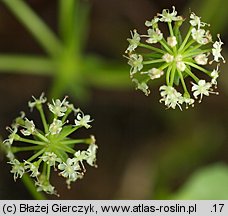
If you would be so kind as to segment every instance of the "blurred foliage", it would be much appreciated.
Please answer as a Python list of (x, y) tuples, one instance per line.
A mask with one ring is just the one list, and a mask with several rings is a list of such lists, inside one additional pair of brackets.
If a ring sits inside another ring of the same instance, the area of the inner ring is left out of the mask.
[[(173, 192), (175, 187), (177, 187), (184, 179), (185, 181), (187, 175), (198, 167), (203, 165), (205, 162), (210, 160), (215, 153), (219, 151), (221, 147), (224, 142), (226, 136), (226, 132), (211, 119), (212, 124), (209, 124), (209, 121), (199, 122), (197, 115), (188, 115), (189, 118), (184, 118), (183, 123), (179, 118), (171, 124), (179, 124), (179, 126), (176, 126), (172, 134), (173, 135), (169, 134), (168, 138), (163, 142), (170, 144), (161, 150), (156, 159), (157, 173), (156, 180), (154, 188), (154, 198), (159, 199), (168, 199)], [(192, 130), (187, 130), (182, 126), (187, 119), (187, 127)], [(197, 125), (194, 123), (198, 121)]]
[(191, 1), (188, 7), (191, 10), (200, 15), (201, 18), (202, 16), (202, 20), (203, 20), (211, 25), (211, 33), (214, 35), (224, 32), (228, 25), (227, 21), (228, 17), (227, 9), (228, 7), (228, 1), (224, 0), (206, 0), (200, 1), (195, 0)]
[(187, 181), (178, 191), (177, 193), (173, 195), (170, 199), (183, 200), (227, 200), (228, 198), (228, 166), (224, 164), (216, 164), (203, 168), (199, 169), (195, 172), (193, 174)]
[(14, 54), (0, 55), (0, 70), (3, 72), (8, 72), (34, 74), (51, 76), (54, 78), (54, 82), (50, 91), (51, 97), (60, 97), (68, 93), (82, 100), (87, 98), (88, 94), (88, 86), (95, 86), (101, 88), (125, 88), (129, 86), (128, 81), (128, 73), (125, 73), (129, 68), (113, 61), (109, 63), (96, 55), (85, 55), (84, 52), (87, 41), (89, 22), (90, 2), (75, 0), (59, 0), (58, 26), (59, 30), (59, 37), (55, 34), (37, 14), (28, 6), (24, 0), (1, 0), (17, 18), (28, 30), (46, 52), (48, 56)]

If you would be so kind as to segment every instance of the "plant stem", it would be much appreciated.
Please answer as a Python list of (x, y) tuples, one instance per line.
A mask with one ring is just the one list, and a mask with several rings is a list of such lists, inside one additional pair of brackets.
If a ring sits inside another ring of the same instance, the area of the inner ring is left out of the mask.
[(90, 143), (87, 141), (91, 141), (90, 137), (89, 139), (73, 139), (62, 141), (61, 140), (61, 144), (66, 145), (76, 144), (81, 143)]
[(197, 84), (199, 80), (199, 79), (192, 73), (190, 69), (187, 68), (189, 67), (186, 67), (185, 72), (194, 79)]
[(27, 189), (36, 201), (37, 200), (46, 200), (46, 198), (42, 192), (37, 192), (36, 186), (35, 186), (33, 181), (27, 173), (24, 173), (23, 178), (22, 176), (22, 181), (26, 187)]
[(60, 51), (61, 50), (61, 46), (60, 42), (53, 32), (49, 29), (49, 28), (35, 13), (24, 1), (20, 0), (2, 0), (5, 4), (12, 12), (24, 25), (33, 35), (37, 40), (42, 47), (52, 56), (56, 56)]
[(19, 152), (22, 151), (31, 151), (38, 150), (44, 147), (40, 146), (27, 146), (25, 147), (11, 147), (13, 153)]
[(158, 42), (162, 43), (161, 44), (167, 51), (168, 52), (171, 54), (173, 54), (173, 52), (169, 47), (167, 43), (164, 38)]
[(8, 55), (2, 55), (1, 53), (0, 58), (0, 71), (3, 71), (4, 73), (9, 72), (26, 73), (30, 74), (47, 75), (52, 75), (54, 70), (54, 66), (52, 62), (48, 58), (44, 57), (36, 56), (14, 54)]
[(171, 22), (168, 22), (168, 25), (171, 37), (172, 36), (174, 36), (173, 30)]
[(46, 143), (41, 141), (36, 140), (32, 140), (25, 138), (20, 137), (18, 141), (19, 141), (32, 144), (41, 145), (41, 146), (46, 145)]
[(48, 133), (48, 127), (45, 115), (43, 109), (42, 104), (38, 104), (37, 107), (38, 110), (40, 114), (44, 129), (46, 134)]
[(164, 62), (164, 60), (162, 59), (157, 59), (155, 60), (143, 61), (143, 64), (150, 64)]
[(191, 34), (192, 27), (192, 25), (189, 29), (187, 34), (185, 38), (178, 51), (179, 52), (183, 51), (182, 50), (185, 46), (188, 41), (189, 38)]
[(191, 62), (184, 62), (187, 64), (205, 73), (210, 76), (211, 76), (211, 73), (202, 67), (200, 67), (200, 66), (195, 64)]
[(171, 77), (170, 82), (170, 86), (173, 86), (174, 79), (176, 71), (176, 64), (174, 63), (172, 64)]
[(168, 87), (170, 83), (169, 79), (170, 81), (170, 74), (172, 67), (172, 65), (170, 65), (167, 70), (166, 75), (166, 83)]
[(28, 159), (26, 160), (29, 162), (33, 160), (46, 151), (46, 149), (44, 148), (42, 149)]
[(185, 83), (184, 80), (183, 76), (180, 70), (177, 69), (179, 76), (181, 80), (182, 85), (185, 93), (188, 93), (188, 91)]
[(206, 53), (211, 51), (211, 49), (207, 49), (205, 50), (201, 50), (193, 52), (185, 52), (187, 53), (182, 55), (183, 58), (190, 57), (194, 56), (195, 55)]
[(75, 12), (78, 6), (78, 0), (59, 0), (59, 31), (62, 39), (65, 45), (65, 46), (69, 46), (71, 42), (71, 41), (75, 36), (75, 20), (76, 22)]
[(158, 52), (163, 54), (167, 53), (165, 51), (160, 49), (146, 44), (140, 43), (139, 46), (142, 47), (152, 50), (156, 52)]

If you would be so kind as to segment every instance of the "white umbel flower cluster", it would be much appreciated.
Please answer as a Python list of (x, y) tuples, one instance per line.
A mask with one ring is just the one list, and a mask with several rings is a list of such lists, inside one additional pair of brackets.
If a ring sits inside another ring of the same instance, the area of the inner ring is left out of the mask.
[[(48, 107), (53, 119), (48, 124), (44, 113), (43, 106), (46, 102), (43, 92), (38, 100), (33, 96), (34, 101), (28, 103), (32, 111), (35, 107), (40, 114), (41, 120), (43, 124), (43, 130), (37, 127), (33, 120), (26, 118), (24, 113), (13, 122), (12, 126), (7, 128), (10, 133), (7, 139), (3, 143), (7, 156), (12, 167), (11, 172), (15, 181), (26, 173), (28, 173), (30, 177), (35, 179), (33, 183), (37, 186), (37, 191), (43, 191), (49, 194), (53, 194), (58, 195), (53, 185), (51, 185), (51, 170), (59, 171), (59, 175), (64, 176), (69, 189), (71, 183), (83, 177), (86, 170), (83, 162), (85, 162), (91, 166), (96, 167), (96, 159), (97, 147), (95, 137), (91, 135), (89, 138), (81, 139), (73, 139), (68, 136), (81, 128), (89, 129), (91, 127), (90, 123), (92, 122), (90, 115), (86, 115), (79, 109), (74, 108), (74, 105), (69, 103), (66, 96), (63, 100), (53, 100), (51, 105), (48, 102)], [(74, 120), (72, 124), (69, 124), (68, 116), (73, 112), (74, 114)], [(19, 152), (27, 152), (26, 158), (21, 158), (16, 154)], [(77, 144), (83, 144), (87, 146), (82, 152), (79, 148), (78, 150)], [(19, 143), (23, 145), (15, 144)]]
[[(135, 29), (131, 34), (132, 38), (128, 39), (129, 45), (126, 50), (128, 63), (131, 67), (130, 72), (130, 77), (135, 84), (137, 89), (142, 90), (147, 96), (150, 93), (149, 84), (153, 80), (162, 78), (166, 82), (160, 86), (161, 98), (160, 102), (164, 102), (167, 107), (175, 109), (177, 107), (182, 110), (182, 105), (185, 104), (185, 107), (194, 106), (195, 100), (201, 102), (203, 97), (212, 94), (219, 94), (213, 90), (217, 88), (220, 62), (226, 62), (221, 53), (223, 42), (218, 34), (218, 40), (214, 42), (208, 29), (210, 25), (202, 21), (201, 18), (194, 13), (190, 13), (189, 21), (179, 16), (173, 5), (172, 10), (165, 9), (151, 20), (144, 23), (148, 27), (147, 34), (140, 35)], [(180, 30), (180, 26), (186, 21), (189, 26), (187, 33), (183, 35)], [(161, 25), (166, 25), (169, 31), (167, 36), (161, 30)], [(188, 88), (187, 82), (192, 83), (192, 88)], [(141, 51), (144, 49), (148, 50), (145, 52)], [(211, 64), (215, 65), (213, 70)]]

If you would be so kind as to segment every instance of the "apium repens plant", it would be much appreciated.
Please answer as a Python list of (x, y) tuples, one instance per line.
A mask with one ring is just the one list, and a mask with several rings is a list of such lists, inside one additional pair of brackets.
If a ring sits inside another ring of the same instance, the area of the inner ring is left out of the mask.
[[(186, 34), (183, 38), (180, 29), (185, 20), (183, 17), (177, 15), (174, 6), (172, 12), (165, 8), (160, 15), (159, 13), (150, 21), (146, 21), (145, 24), (148, 28), (146, 35), (140, 35), (135, 29), (131, 34), (132, 38), (128, 39), (129, 45), (126, 51), (129, 65), (131, 66), (130, 72), (130, 76), (133, 82), (136, 83), (136, 89), (142, 90), (148, 96), (150, 92), (148, 84), (151, 80), (160, 78), (164, 79), (165, 84), (161, 85), (159, 89), (161, 96), (160, 102), (164, 102), (167, 107), (175, 109), (177, 106), (181, 109), (181, 105), (185, 103), (186, 107), (193, 106), (196, 98), (201, 102), (204, 95), (208, 97), (210, 93), (219, 94), (213, 90), (217, 87), (217, 80), (219, 73), (220, 60), (225, 61), (221, 53), (223, 43), (217, 34), (218, 40), (213, 42), (210, 32), (206, 28), (210, 25), (201, 20), (195, 13), (191, 12), (189, 21), (187, 21), (190, 26)], [(168, 32), (167, 38), (161, 30), (159, 26), (163, 23), (167, 24)], [(215, 64), (214, 69), (204, 67), (213, 63)], [(191, 86), (186, 82), (190, 81)], [(190, 90), (194, 96), (191, 95)]]
[[(52, 170), (59, 171), (59, 175), (65, 177), (69, 189), (70, 187), (70, 183), (82, 178), (86, 170), (84, 164), (85, 162), (91, 166), (95, 166), (97, 147), (95, 143), (95, 137), (91, 135), (89, 138), (83, 139), (73, 139), (68, 136), (83, 127), (87, 129), (91, 127), (90, 123), (92, 122), (90, 115), (86, 115), (79, 109), (75, 109), (74, 105), (69, 103), (66, 96), (63, 100), (53, 100), (52, 103), (48, 103), (48, 109), (51, 113), (51, 122), (48, 123), (44, 112), (43, 105), (47, 101), (43, 94), (43, 92), (38, 100), (33, 96), (34, 101), (30, 101), (28, 105), (32, 111), (35, 107), (37, 109), (40, 115), (43, 126), (43, 130), (37, 128), (37, 127), (33, 120), (30, 120), (26, 117), (24, 112), (22, 112), (20, 117), (16, 118), (11, 127), (7, 128), (10, 133), (8, 139), (4, 140), (4, 144), (9, 162), (12, 166), (11, 174), (13, 173), (14, 180), (22, 177), (24, 173), (29, 173), (32, 178), (34, 178), (34, 182), (37, 187), (37, 191), (43, 191), (49, 194), (53, 194), (58, 195), (56, 190), (50, 182), (51, 172)], [(78, 144), (84, 144), (88, 146), (86, 150), (75, 150), (74, 148)], [(16, 153), (22, 153), (28, 156), (20, 161), (16, 155)], [(67, 118), (72, 112), (75, 115), (73, 125)]]

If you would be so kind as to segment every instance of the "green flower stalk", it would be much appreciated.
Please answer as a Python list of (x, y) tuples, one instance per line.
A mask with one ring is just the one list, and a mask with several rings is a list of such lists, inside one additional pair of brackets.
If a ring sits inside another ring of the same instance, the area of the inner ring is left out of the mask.
[[(92, 134), (89, 138), (81, 139), (75, 139), (68, 137), (74, 132), (83, 127), (87, 129), (91, 127), (90, 123), (92, 122), (90, 115), (85, 115), (80, 109), (76, 109), (73, 104), (69, 104), (66, 96), (62, 101), (58, 99), (47, 104), (48, 108), (52, 115), (51, 122), (47, 122), (43, 108), (43, 104), (47, 101), (43, 93), (42, 93), (39, 99), (33, 98), (35, 100), (28, 103), (31, 111), (35, 108), (37, 109), (40, 115), (43, 126), (43, 130), (38, 129), (34, 121), (25, 117), (25, 113), (23, 111), (20, 117), (16, 118), (11, 127), (6, 128), (11, 132), (7, 139), (3, 141), (7, 156), (12, 167), (11, 173), (13, 173), (14, 180), (22, 177), (24, 173), (29, 173), (32, 178), (34, 178), (34, 182), (37, 187), (37, 191), (43, 191), (49, 194), (53, 194), (58, 195), (56, 190), (50, 182), (51, 176), (51, 171), (59, 171), (59, 175), (65, 177), (69, 189), (71, 183), (83, 177), (86, 170), (84, 163), (96, 167), (96, 154), (98, 146), (95, 143), (95, 138)], [(87, 150), (80, 150), (76, 148), (77, 144), (83, 144), (88, 145)], [(22, 152), (27, 152), (28, 157), (19, 160), (17, 154)], [(73, 125), (69, 123), (68, 116), (73, 112), (75, 117)]]
[[(151, 21), (146, 21), (145, 24), (148, 28), (146, 35), (139, 35), (136, 29), (131, 32), (132, 38), (128, 39), (129, 45), (126, 51), (128, 63), (131, 67), (130, 72), (130, 76), (132, 80), (136, 85), (136, 89), (142, 90), (146, 96), (150, 94), (148, 83), (152, 80), (160, 78), (164, 79), (165, 84), (159, 88), (161, 96), (160, 102), (164, 102), (167, 107), (175, 109), (177, 106), (182, 110), (181, 105), (185, 103), (187, 108), (194, 105), (195, 99), (199, 99), (200, 103), (204, 95), (208, 97), (210, 93), (219, 94), (213, 90), (217, 87), (217, 79), (219, 75), (220, 60), (225, 61), (221, 54), (223, 42), (218, 34), (218, 40), (213, 42), (211, 34), (207, 28), (209, 24), (202, 22), (200, 17), (196, 16), (193, 12), (190, 15), (189, 24), (189, 28), (186, 34), (183, 38), (180, 29), (185, 20), (183, 17), (177, 15), (177, 12), (174, 6), (172, 13), (168, 9), (164, 9), (161, 14), (157, 14)], [(163, 23), (167, 24), (168, 32), (167, 38), (161, 31), (159, 26)], [(205, 66), (215, 64), (214, 69), (205, 68)], [(187, 80), (190, 80), (192, 86), (189, 90)], [(182, 89), (180, 93), (178, 89)], [(193, 96), (190, 95), (191, 91)]]

